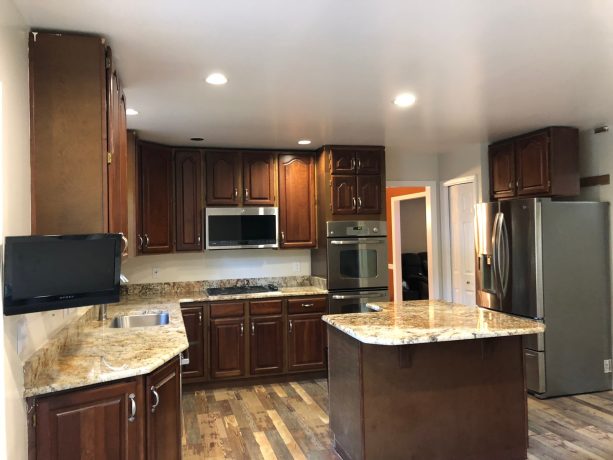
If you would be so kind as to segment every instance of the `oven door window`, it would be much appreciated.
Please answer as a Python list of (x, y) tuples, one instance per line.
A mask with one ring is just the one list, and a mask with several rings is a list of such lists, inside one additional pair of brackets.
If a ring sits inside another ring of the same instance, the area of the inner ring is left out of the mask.
[(340, 275), (345, 278), (373, 278), (378, 276), (377, 269), (377, 250), (373, 249), (344, 249), (339, 253), (340, 271)]

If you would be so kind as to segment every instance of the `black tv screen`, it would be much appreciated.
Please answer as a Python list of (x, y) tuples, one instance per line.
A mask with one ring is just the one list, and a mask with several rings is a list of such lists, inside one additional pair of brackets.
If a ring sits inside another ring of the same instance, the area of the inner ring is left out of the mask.
[(31, 236), (6, 237), (4, 251), (4, 315), (10, 315), (97, 304), (119, 302), (122, 239), (120, 234), (90, 234), (84, 235)]

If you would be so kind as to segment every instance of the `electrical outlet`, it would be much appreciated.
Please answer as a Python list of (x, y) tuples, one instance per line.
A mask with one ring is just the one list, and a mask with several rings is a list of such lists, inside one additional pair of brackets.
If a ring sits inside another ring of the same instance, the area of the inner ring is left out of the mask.
[(152, 278), (157, 279), (159, 276), (160, 269), (157, 267), (153, 267), (152, 270)]
[(300, 271), (300, 262), (294, 262), (293, 265), (293, 272), (295, 273), (299, 273)]
[(612, 371), (611, 366), (612, 368), (612, 360), (610, 359), (605, 359), (604, 362), (604, 373), (611, 373)]

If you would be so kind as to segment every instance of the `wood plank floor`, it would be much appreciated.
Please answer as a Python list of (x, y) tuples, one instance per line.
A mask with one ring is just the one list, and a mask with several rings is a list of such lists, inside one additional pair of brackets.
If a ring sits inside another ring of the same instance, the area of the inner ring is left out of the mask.
[[(187, 390), (183, 394), (184, 421), (183, 460), (213, 459), (339, 459), (332, 448), (332, 437), (328, 428), (327, 403), (327, 380), (320, 379), (285, 383), (204, 390)], [(543, 400), (529, 398), (529, 459), (613, 459), (613, 391), (600, 393)]]

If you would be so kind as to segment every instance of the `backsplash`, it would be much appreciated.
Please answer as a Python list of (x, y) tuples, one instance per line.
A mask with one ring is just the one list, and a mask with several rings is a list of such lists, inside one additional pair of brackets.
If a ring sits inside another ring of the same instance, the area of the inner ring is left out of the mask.
[(134, 284), (129, 284), (121, 286), (121, 294), (124, 296), (140, 296), (147, 297), (161, 295), (179, 295), (205, 292), (206, 288), (221, 287), (244, 286), (263, 285), (272, 284), (278, 287), (298, 287), (313, 286), (325, 289), (325, 280), (321, 278), (308, 276), (289, 276), (283, 277), (243, 278), (234, 279), (212, 280), (173, 282)]

